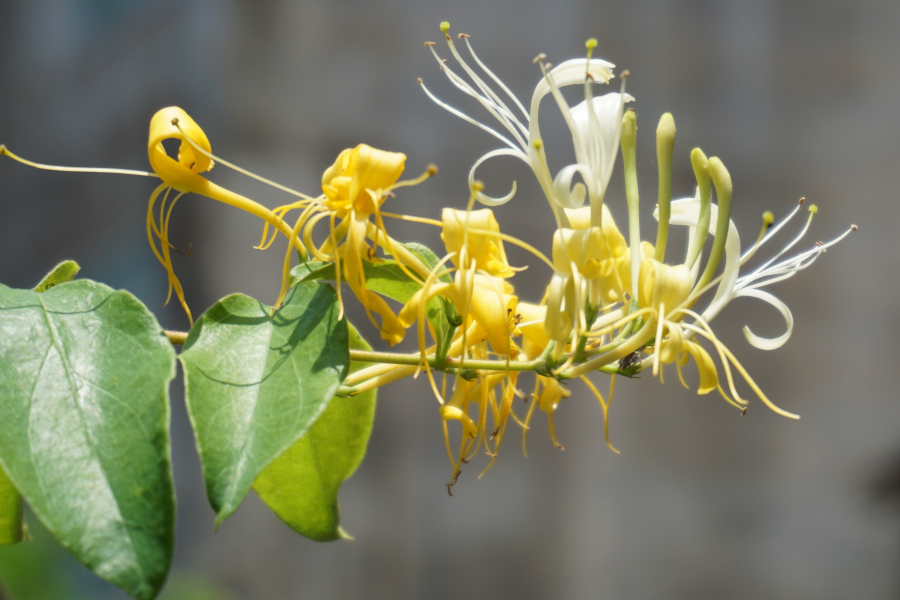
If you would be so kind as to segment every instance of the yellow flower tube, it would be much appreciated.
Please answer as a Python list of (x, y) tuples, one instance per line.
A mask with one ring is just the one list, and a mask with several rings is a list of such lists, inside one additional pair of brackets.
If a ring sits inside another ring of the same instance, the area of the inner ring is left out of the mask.
[[(178, 107), (168, 107), (158, 111), (151, 120), (148, 147), (148, 159), (154, 171), (166, 185), (180, 192), (202, 195), (239, 208), (264, 220), (282, 232), (298, 250), (305, 251), (301, 242), (293, 234), (292, 228), (269, 209), (250, 199), (218, 186), (199, 174), (212, 169), (213, 163), (207, 156), (195, 152), (189, 143), (184, 139), (186, 134), (196, 144), (209, 152), (210, 144), (204, 132), (186, 112)], [(167, 139), (176, 139), (181, 140), (177, 161), (168, 156), (161, 142)]]

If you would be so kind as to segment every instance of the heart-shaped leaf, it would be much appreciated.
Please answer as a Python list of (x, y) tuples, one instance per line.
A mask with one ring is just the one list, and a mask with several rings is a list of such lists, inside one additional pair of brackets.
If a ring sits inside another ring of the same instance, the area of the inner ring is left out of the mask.
[(326, 283), (302, 282), (290, 290), (281, 309), (270, 316), (272, 310), (246, 295), (234, 295), (224, 298), (205, 313), (192, 328), (180, 357), (185, 371), (187, 408), (193, 426), (210, 502), (217, 515), (217, 526), (238, 508), (260, 472), (301, 437), (325, 409), (347, 372), (349, 365), (347, 320), (338, 320), (339, 309), (334, 288)]
[(175, 510), (169, 451), (169, 417), (168, 386), (175, 373), (175, 354), (155, 318), (133, 295), (87, 280), (56, 284), (44, 293), (0, 287), (0, 464), (35, 514), (73, 555), (96, 573), (140, 600), (153, 598), (164, 581), (171, 560)]
[[(331, 541), (347, 536), (341, 528), (338, 492), (342, 483), (352, 475), (364, 457), (374, 421), (377, 388), (354, 396), (333, 398), (327, 408), (305, 434), (261, 473), (253, 485), (254, 489), (264, 502), (289, 526), (306, 537), (318, 541)], [(372, 349), (350, 325), (350, 348), (360, 350)], [(353, 361), (350, 368), (351, 373), (369, 364)]]

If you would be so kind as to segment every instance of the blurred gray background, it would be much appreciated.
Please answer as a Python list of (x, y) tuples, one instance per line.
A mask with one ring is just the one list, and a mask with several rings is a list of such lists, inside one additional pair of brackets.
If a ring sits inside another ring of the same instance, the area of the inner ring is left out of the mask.
[[(474, 159), (497, 145), (490, 137), (432, 104), (415, 83), (420, 76), (438, 96), (482, 120), (490, 117), (450, 86), (421, 42), (440, 39), (440, 20), (469, 35), (478, 53), (527, 104), (539, 74), (531, 59), (541, 51), (554, 63), (583, 54), (586, 37), (599, 38), (597, 54), (632, 72), (628, 89), (637, 99), (644, 237), (652, 240), (656, 177), (654, 131), (661, 112), (673, 111), (677, 125), (675, 195), (693, 194), (688, 152), (697, 145), (722, 158), (734, 177), (737, 223), (749, 245), (765, 209), (782, 217), (802, 195), (821, 209), (803, 246), (834, 237), (855, 222), (861, 229), (796, 278), (772, 288), (793, 310), (797, 325), (790, 343), (775, 352), (756, 351), (740, 335), (746, 322), (760, 335), (781, 333), (780, 316), (752, 299), (737, 300), (713, 325), (777, 404), (804, 417), (798, 422), (778, 417), (755, 400), (744, 418), (713, 394), (701, 397), (680, 388), (676, 377), (620, 380), (609, 418), (618, 456), (604, 446), (600, 407), (578, 383), (555, 416), (563, 453), (552, 447), (539, 413), (524, 459), (514, 426), (492, 472), (478, 480), (483, 461), (465, 468), (451, 498), (443, 485), (451, 477), (435, 402), (423, 380), (402, 382), (382, 391), (368, 456), (342, 491), (343, 525), (357, 540), (318, 545), (291, 532), (253, 495), (215, 534), (178, 383), (173, 389), (173, 449), (179, 511), (174, 576), (201, 578), (221, 590), (210, 597), (254, 599), (361, 598), (895, 598), (900, 596), (900, 406), (897, 398), (898, 321), (896, 228), (900, 222), (900, 4), (894, 0), (717, 1), (581, 0), (546, 2), (281, 1), (1, 0), (0, 5), (0, 140), (22, 156), (46, 163), (145, 169), (149, 117), (160, 107), (179, 104), (206, 130), (215, 153), (284, 184), (315, 194), (323, 171), (341, 149), (363, 142), (408, 154), (408, 175), (437, 162), (439, 177), (390, 199), (390, 210), (436, 218), (441, 206), (465, 206), (467, 172)], [(167, 283), (143, 233), (146, 203), (154, 182), (142, 178), (40, 172), (0, 159), (0, 282), (29, 288), (60, 259), (77, 259), (85, 276), (135, 292), (169, 329), (188, 327), (176, 304), (162, 309)], [(265, 253), (252, 249), (261, 234), (257, 220), (205, 198), (182, 199), (173, 217), (173, 243), (195, 251), (174, 261), (196, 315), (227, 293), (244, 292), (271, 303), (277, 295), (283, 240)], [(552, 219), (538, 188), (525, 166), (502, 157), (480, 168), (489, 192), (504, 194), (513, 178), (519, 182), (518, 198), (496, 211), (502, 228), (549, 251)], [(124, 596), (69, 559), (50, 573), (72, 583), (66, 597), (117, 599)], [(545, 100), (542, 122), (554, 170), (568, 163), (572, 146), (555, 106)], [(510, 248), (512, 263), (533, 265), (513, 280), (522, 299), (538, 300), (549, 273), (536, 261)], [(289, 199), (219, 166), (210, 178), (273, 207)], [(391, 223), (396, 237), (440, 246), (435, 228)], [(620, 161), (607, 202), (625, 226)], [(358, 311), (350, 313), (373, 341), (377, 336)], [(0, 561), (27, 550), (0, 549)]]

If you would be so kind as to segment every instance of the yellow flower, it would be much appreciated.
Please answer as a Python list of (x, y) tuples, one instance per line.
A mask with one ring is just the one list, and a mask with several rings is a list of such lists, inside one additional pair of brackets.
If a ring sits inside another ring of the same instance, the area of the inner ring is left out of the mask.
[[(150, 197), (147, 218), (147, 234), (155, 255), (166, 269), (169, 281), (169, 299), (174, 290), (188, 317), (192, 321), (191, 313), (185, 301), (182, 286), (174, 273), (170, 253), (171, 245), (168, 240), (169, 220), (176, 202), (184, 194), (193, 193), (211, 198), (238, 208), (259, 217), (285, 234), (293, 246), (302, 252), (306, 252), (302, 244), (287, 225), (272, 211), (252, 200), (221, 187), (199, 175), (214, 167), (209, 140), (203, 131), (189, 115), (179, 107), (169, 107), (159, 110), (151, 119), (148, 146), (148, 158), (153, 170), (162, 181)], [(181, 141), (176, 160), (168, 155), (162, 142), (168, 139), (177, 139)], [(156, 221), (154, 208), (156, 201), (162, 194), (162, 200), (159, 209), (159, 222)], [(167, 205), (170, 189), (179, 193)], [(160, 241), (158, 249), (154, 236)]]
[(343, 150), (338, 156), (333, 165), (324, 172), (322, 179), (322, 189), (327, 199), (327, 207), (341, 216), (343, 211), (353, 210), (362, 214), (371, 215), (384, 201), (387, 196), (385, 192), (390, 190), (405, 169), (406, 154), (379, 150), (365, 144), (361, 144), (354, 148)]
[[(446, 208), (442, 212), (442, 231), (441, 236), (448, 254), (456, 255), (454, 262), (459, 268), (468, 269), (474, 262), (475, 268), (492, 275), (506, 278), (514, 275), (514, 270), (509, 266), (502, 240), (492, 234), (498, 234), (500, 230), (492, 210), (486, 209), (468, 211)], [(462, 249), (465, 244), (467, 249), (465, 262), (461, 262)]]
[[(402, 340), (405, 334), (405, 328), (385, 300), (367, 289), (364, 262), (379, 262), (376, 252), (377, 245), (383, 247), (397, 259), (398, 263), (414, 281), (424, 280), (431, 272), (412, 253), (388, 236), (381, 219), (380, 208), (393, 189), (406, 185), (416, 184), (437, 172), (432, 166), (419, 178), (409, 181), (398, 181), (405, 168), (406, 154), (375, 149), (363, 143), (339, 154), (333, 165), (324, 172), (322, 179), (324, 199), (315, 217), (309, 218), (309, 212), (305, 212), (298, 220), (295, 231), (299, 230), (304, 223), (303, 238), (313, 255), (320, 260), (335, 261), (340, 297), (340, 279), (344, 280), (363, 305), (372, 323), (379, 328), (381, 337), (393, 345)], [(318, 248), (312, 242), (312, 232), (316, 224), (326, 218), (330, 219), (330, 232), (326, 241)], [(283, 213), (294, 207), (290, 205), (276, 209)], [(382, 317), (380, 325), (373, 317), (372, 312)]]

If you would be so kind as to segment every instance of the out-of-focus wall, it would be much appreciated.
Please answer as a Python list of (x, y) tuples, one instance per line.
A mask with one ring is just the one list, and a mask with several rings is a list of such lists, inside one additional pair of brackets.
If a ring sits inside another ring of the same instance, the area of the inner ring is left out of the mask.
[[(408, 154), (408, 174), (437, 162), (440, 176), (389, 201), (391, 210), (435, 218), (441, 206), (465, 206), (469, 166), (497, 142), (431, 103), (415, 82), (418, 76), (441, 98), (479, 118), (490, 119), (449, 84), (421, 42), (441, 41), (440, 20), (469, 35), (479, 55), (526, 103), (540, 74), (531, 59), (541, 51), (554, 63), (583, 54), (585, 38), (598, 37), (597, 54), (632, 72), (627, 88), (637, 99), (644, 237), (654, 238), (655, 130), (660, 113), (672, 110), (677, 124), (675, 195), (693, 194), (688, 152), (698, 145), (728, 164), (735, 184), (735, 220), (749, 245), (765, 209), (783, 217), (803, 195), (821, 209), (801, 247), (832, 238), (855, 222), (861, 229), (798, 276), (773, 290), (792, 307), (797, 326), (788, 345), (770, 354), (750, 348), (740, 332), (745, 322), (761, 335), (778, 335), (781, 325), (774, 309), (748, 299), (736, 301), (715, 322), (716, 330), (775, 402), (803, 417), (799, 422), (782, 419), (754, 400), (745, 418), (714, 395), (699, 397), (679, 387), (675, 375), (619, 382), (610, 414), (616, 456), (604, 446), (601, 409), (581, 384), (555, 414), (564, 453), (551, 446), (540, 414), (523, 459), (515, 427), (491, 473), (476, 479), (483, 462), (467, 466), (451, 498), (443, 487), (450, 475), (435, 403), (424, 381), (405, 381), (383, 390), (368, 456), (342, 492), (343, 523), (357, 541), (317, 545), (291, 532), (252, 495), (216, 535), (179, 389), (174, 393), (174, 459), (179, 508), (175, 569), (195, 571), (249, 599), (340, 598), (883, 598), (900, 594), (897, 512), (870, 492), (900, 447), (900, 404), (897, 400), (898, 302), (896, 229), (900, 223), (900, 4), (891, 0), (512, 2), (211, 1), (9, 0), (0, 3), (0, 141), (26, 158), (54, 164), (146, 168), (146, 129), (154, 110), (180, 104), (199, 122), (221, 156), (287, 185), (316, 194), (321, 174), (341, 149), (363, 142)], [(29, 288), (60, 259), (75, 258), (86, 276), (135, 292), (169, 328), (187, 328), (178, 307), (162, 308), (166, 276), (147, 246), (143, 220), (153, 181), (137, 178), (40, 172), (0, 159), (0, 282)], [(251, 218), (202, 197), (186, 197), (174, 212), (174, 243), (195, 251), (175, 264), (196, 313), (227, 293), (240, 291), (271, 301), (277, 293), (282, 246), (256, 252), (261, 227)], [(496, 211), (503, 230), (549, 251), (551, 220), (540, 190), (525, 166), (503, 158), (483, 164), (478, 175), (499, 195), (516, 179), (518, 197)], [(541, 120), (554, 169), (570, 160), (565, 124), (547, 99)], [(539, 300), (549, 273), (536, 261), (510, 248), (512, 262), (532, 266), (513, 280), (522, 299)], [(274, 207), (286, 198), (219, 166), (211, 178)], [(85, 595), (120, 599), (121, 594), (70, 563)], [(391, 223), (398, 237), (441, 246), (435, 229)], [(619, 161), (607, 201), (622, 226), (625, 216)]]

